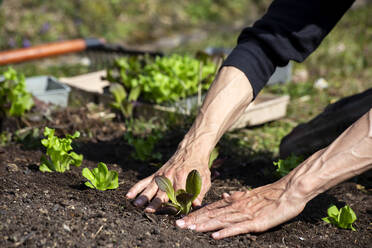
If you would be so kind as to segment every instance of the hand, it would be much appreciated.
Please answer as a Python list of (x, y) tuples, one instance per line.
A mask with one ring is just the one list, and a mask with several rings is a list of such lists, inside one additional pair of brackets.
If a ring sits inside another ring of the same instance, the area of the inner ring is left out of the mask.
[(201, 153), (195, 151), (193, 152), (188, 149), (180, 148), (167, 163), (162, 166), (156, 173), (140, 181), (131, 188), (126, 195), (128, 199), (133, 199), (138, 195), (139, 195), (134, 202), (134, 206), (142, 207), (150, 201), (152, 202), (146, 207), (145, 211), (150, 212), (154, 212), (160, 208), (162, 203), (166, 202), (169, 200), (165, 192), (159, 190), (157, 185), (154, 180), (156, 176), (161, 175), (165, 176), (173, 183), (175, 190), (181, 189), (185, 189), (186, 179), (189, 173), (190, 172), (195, 169), (200, 173), (202, 180), (202, 188), (200, 193), (193, 203), (194, 206), (200, 206), (203, 199), (206, 193), (209, 189), (211, 185), (210, 172), (208, 165), (208, 155), (204, 158), (199, 158)]
[(203, 232), (219, 230), (211, 235), (215, 239), (220, 239), (244, 233), (257, 232), (262, 232), (283, 223), (296, 216), (304, 209), (307, 201), (296, 198), (289, 197), (285, 181), (281, 180), (273, 184), (267, 185), (250, 191), (242, 192), (237, 192), (230, 194), (224, 193), (221, 200), (206, 206), (199, 210), (192, 213), (175, 223), (180, 227)]

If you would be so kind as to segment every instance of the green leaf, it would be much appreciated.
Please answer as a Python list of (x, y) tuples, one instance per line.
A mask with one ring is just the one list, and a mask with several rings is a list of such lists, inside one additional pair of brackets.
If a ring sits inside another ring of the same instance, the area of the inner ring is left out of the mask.
[(18, 74), (14, 69), (10, 68), (4, 73), (4, 81), (0, 85), (0, 112), (2, 112), (9, 116), (23, 116), (26, 111), (30, 110), (34, 103), (31, 95), (26, 89), (25, 78), (22, 74)]
[(281, 159), (278, 161), (272, 163), (277, 167), (276, 171), (279, 176), (282, 177), (286, 175), (293, 169), (297, 167), (303, 160), (304, 159), (300, 156), (292, 155), (285, 159)]
[(218, 149), (217, 147), (213, 149), (210, 156), (209, 160), (209, 164), (208, 165), (210, 169), (215, 159), (218, 157), (219, 153)]
[(327, 210), (328, 217), (329, 216), (336, 218), (337, 218), (338, 214), (339, 216), (339, 211), (337, 207), (334, 205), (330, 206)]
[(192, 200), (192, 201), (196, 199), (199, 194), (201, 190), (202, 184), (202, 180), (200, 175), (198, 171), (196, 170), (192, 170), (188, 175), (186, 182), (186, 192), (193, 195)]
[(88, 178), (88, 182), (85, 182), (85, 185), (91, 188), (95, 188), (94, 184), (95, 185), (97, 184), (96, 181), (96, 180), (94, 176), (91, 171), (87, 168), (85, 168), (82, 170), (82, 174), (87, 180)]
[(344, 207), (340, 209), (339, 218), (339, 226), (344, 229), (351, 228), (352, 225), (351, 224), (357, 219), (355, 214), (353, 210), (348, 206), (344, 206)]
[(92, 170), (92, 171), (85, 167), (82, 171), (82, 175), (89, 181), (84, 184), (90, 188), (94, 188), (99, 190), (104, 191), (108, 189), (114, 189), (118, 188), (119, 184), (118, 183), (118, 173), (115, 171), (109, 171), (105, 163), (100, 162), (97, 167)]
[[(79, 155), (71, 151), (72, 149), (71, 145), (72, 139), (79, 137), (80, 133), (76, 131), (74, 135), (66, 135), (66, 138), (59, 138), (54, 136), (55, 130), (47, 127), (44, 130), (44, 135), (46, 138), (41, 140), (41, 144), (47, 148), (46, 155), (42, 155), (41, 160), (42, 164), (45, 164), (51, 171), (62, 172), (69, 170), (71, 164), (77, 166), (77, 167), (81, 165), (83, 159), (83, 155)], [(39, 168), (45, 170), (45, 166)]]
[(340, 228), (346, 229), (350, 229), (354, 231), (355, 231), (355, 229), (352, 225), (352, 224), (357, 218), (354, 212), (349, 206), (345, 206), (339, 210), (338, 210), (336, 206), (332, 205), (333, 206), (329, 207), (327, 211), (328, 217), (322, 218), (322, 220), (328, 223), (330, 223)]
[(326, 217), (322, 218), (322, 220), (328, 223), (331, 223), (331, 217)]
[(177, 191), (176, 196), (177, 202), (183, 206), (187, 205), (188, 203), (192, 202), (193, 196), (192, 194), (188, 193), (184, 190), (183, 191), (182, 189)]
[(127, 95), (127, 94), (123, 86), (117, 83), (114, 83), (110, 85), (109, 90), (111, 94), (113, 94), (114, 97), (116, 102), (120, 103), (126, 99)]
[[(160, 103), (168, 101), (174, 101), (184, 97), (193, 95), (197, 93), (199, 82), (202, 82), (202, 90), (208, 89), (213, 79), (213, 76), (216, 70), (216, 66), (210, 57), (203, 56), (203, 66), (199, 67), (200, 61), (187, 55), (183, 55), (173, 54), (174, 55), (152, 58), (148, 58), (128, 57), (117, 59), (112, 69), (108, 70), (108, 81), (115, 83), (120, 82), (124, 85), (126, 89), (130, 90), (136, 87), (140, 86), (142, 90), (140, 94), (143, 99), (150, 102)], [(121, 76), (119, 80), (111, 75), (115, 73)], [(131, 97), (129, 101), (135, 100)]]
[(155, 179), (155, 181), (160, 190), (161, 190), (166, 193), (168, 197), (174, 204), (178, 204), (173, 187), (173, 186), (170, 180), (164, 176), (156, 176)]
[(136, 101), (138, 98), (141, 92), (141, 87), (139, 86), (132, 88), (129, 95), (128, 100), (128, 101), (132, 102), (130, 101)]

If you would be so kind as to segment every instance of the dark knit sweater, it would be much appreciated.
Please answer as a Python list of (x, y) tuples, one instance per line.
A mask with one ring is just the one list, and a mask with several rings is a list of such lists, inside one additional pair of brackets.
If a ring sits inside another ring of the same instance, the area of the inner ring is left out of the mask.
[(252, 26), (244, 29), (238, 39), (238, 44), (224, 62), (222, 66), (233, 66), (243, 71), (251, 83), (254, 92), (255, 97), (265, 85), (277, 66), (285, 66), (291, 60), (302, 62), (319, 46), (321, 42), (350, 7), (355, 0), (341, 0), (337, 1), (327, 0), (275, 0), (268, 9), (267, 13)]

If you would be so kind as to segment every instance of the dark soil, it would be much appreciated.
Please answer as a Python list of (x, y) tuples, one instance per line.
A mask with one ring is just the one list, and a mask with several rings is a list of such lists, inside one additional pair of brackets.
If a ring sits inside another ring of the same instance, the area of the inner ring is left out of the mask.
[[(66, 173), (43, 173), (38, 170), (39, 161), (43, 150), (40, 146), (27, 151), (24, 145), (12, 143), (0, 149), (0, 247), (159, 247), (336, 247), (371, 247), (372, 237), (372, 196), (368, 174), (341, 184), (312, 200), (298, 217), (274, 229), (264, 233), (251, 235), (247, 234), (216, 241), (211, 238), (209, 233), (200, 233), (176, 228), (174, 224), (176, 218), (168, 215), (145, 214), (142, 209), (137, 209), (124, 197), (127, 191), (134, 183), (156, 171), (156, 167), (133, 160), (130, 155), (131, 148), (122, 138), (125, 128), (122, 123), (87, 117), (89, 111), (82, 109), (61, 111), (53, 115), (52, 122), (32, 124), (41, 128), (46, 125), (57, 128), (57, 133), (71, 133), (76, 130), (82, 131), (83, 136), (76, 145), (76, 151), (84, 155), (83, 167), (95, 168), (99, 161), (107, 163), (109, 168), (119, 171), (119, 189), (102, 192), (84, 187), (84, 179), (81, 175), (81, 168), (74, 167)], [(253, 154), (248, 151), (238, 151), (233, 148), (234, 141), (222, 140), (221, 145), (221, 155), (225, 160), (224, 165), (217, 169), (220, 175), (213, 183), (212, 188), (206, 198), (206, 204), (218, 200), (222, 193), (245, 187), (257, 187), (273, 181), (274, 177), (268, 176), (272, 170), (272, 157), (268, 154)], [(322, 221), (321, 218), (326, 216), (326, 209), (331, 203), (341, 207), (346, 204), (350, 205), (359, 219), (355, 222), (356, 232), (338, 229)], [(167, 133), (158, 148), (163, 153), (164, 161), (172, 154), (185, 132), (182, 128)], [(365, 185), (365, 189), (361, 190), (360, 184)]]

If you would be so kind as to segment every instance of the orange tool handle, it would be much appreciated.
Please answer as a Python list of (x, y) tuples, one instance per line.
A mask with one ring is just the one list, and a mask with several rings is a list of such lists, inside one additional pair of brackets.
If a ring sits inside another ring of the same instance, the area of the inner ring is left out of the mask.
[(64, 41), (58, 42), (40, 45), (35, 46), (27, 48), (15, 49), (13, 50), (0, 52), (0, 65), (3, 65), (15, 63), (36, 59), (52, 56), (81, 51), (85, 50), (89, 46), (96, 46), (101, 44), (101, 40), (93, 39), (74, 39), (76, 40)]

